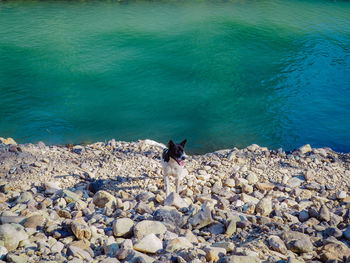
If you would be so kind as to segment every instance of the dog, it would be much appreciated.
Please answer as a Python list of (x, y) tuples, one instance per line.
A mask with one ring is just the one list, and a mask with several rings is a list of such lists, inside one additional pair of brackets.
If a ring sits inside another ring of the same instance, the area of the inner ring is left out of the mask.
[(169, 182), (170, 177), (175, 177), (176, 193), (179, 193), (180, 189), (180, 183), (182, 179), (188, 175), (187, 171), (184, 167), (184, 161), (186, 157), (184, 150), (185, 145), (188, 139), (184, 139), (180, 144), (175, 144), (171, 139), (168, 144), (168, 148), (164, 148), (162, 155), (162, 162), (164, 173), (164, 188), (167, 197), (170, 193)]

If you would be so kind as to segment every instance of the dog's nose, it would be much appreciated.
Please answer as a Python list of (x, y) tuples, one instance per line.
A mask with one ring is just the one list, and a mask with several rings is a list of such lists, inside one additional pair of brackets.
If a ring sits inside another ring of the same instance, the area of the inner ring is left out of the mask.
[(184, 160), (187, 158), (184, 156), (182, 156), (181, 159)]

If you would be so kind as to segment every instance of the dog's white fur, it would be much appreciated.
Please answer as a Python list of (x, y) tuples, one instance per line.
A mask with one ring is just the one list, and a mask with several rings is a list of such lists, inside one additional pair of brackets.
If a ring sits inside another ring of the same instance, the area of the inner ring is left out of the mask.
[(175, 177), (176, 193), (180, 193), (180, 185), (183, 179), (188, 176), (188, 172), (186, 168), (183, 166), (181, 166), (172, 158), (169, 159), (169, 162), (165, 162), (162, 157), (163, 172), (164, 180), (164, 186), (167, 197), (170, 193), (170, 188), (169, 181), (170, 177)]

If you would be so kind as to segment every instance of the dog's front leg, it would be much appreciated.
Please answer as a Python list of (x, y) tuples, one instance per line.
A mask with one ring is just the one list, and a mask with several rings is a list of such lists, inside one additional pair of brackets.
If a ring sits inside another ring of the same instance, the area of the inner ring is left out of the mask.
[(167, 175), (164, 175), (164, 189), (167, 197), (170, 193), (169, 184), (169, 179)]
[(180, 180), (179, 176), (176, 176), (176, 193), (179, 194), (180, 188)]

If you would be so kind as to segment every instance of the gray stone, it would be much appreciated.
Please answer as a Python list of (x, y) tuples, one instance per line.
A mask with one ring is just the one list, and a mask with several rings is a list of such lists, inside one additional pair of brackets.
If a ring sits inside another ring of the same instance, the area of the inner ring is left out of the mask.
[(310, 239), (310, 237), (305, 234), (299, 232), (293, 231), (285, 231), (287, 232), (283, 232), (282, 237), (285, 242), (287, 245), (288, 249), (289, 249), (296, 253), (305, 253), (313, 251), (313, 245)]
[(299, 151), (303, 154), (307, 153), (312, 151), (312, 149), (310, 145), (311, 144), (307, 144), (302, 146), (299, 148)]
[(235, 256), (224, 257), (219, 260), (218, 263), (261, 263), (261, 260), (259, 258), (252, 256), (241, 256), (233, 255)]
[(192, 226), (199, 229), (204, 227), (212, 223), (213, 221), (211, 210), (208, 206), (204, 206), (201, 210), (190, 218), (189, 221)]
[(216, 223), (212, 224), (209, 228), (208, 226), (208, 231), (212, 234), (216, 236), (216, 235), (223, 234), (225, 232), (225, 228), (223, 224), (219, 223)]
[(7, 247), (1, 246), (0, 247), (0, 260), (4, 260), (5, 259), (8, 252), (9, 251), (5, 248)]
[(323, 204), (320, 209), (319, 212), (319, 220), (328, 222), (329, 220), (330, 222), (330, 218), (331, 216), (329, 210), (327, 206)]
[(131, 219), (127, 218), (121, 218), (114, 221), (112, 229), (113, 229), (113, 234), (117, 237), (127, 237), (131, 236), (132, 232), (132, 229), (134, 225), (134, 223)]
[(260, 200), (258, 204), (257, 204), (255, 209), (257, 213), (260, 213), (260, 215), (265, 216), (269, 216), (272, 211), (272, 202), (271, 198), (262, 198), (264, 199)]
[(228, 252), (233, 252), (235, 248), (235, 247), (234, 243), (230, 242), (216, 242), (218, 243), (214, 243), (213, 242), (212, 247), (219, 247), (223, 248)]
[(158, 221), (145, 220), (136, 224), (134, 228), (134, 234), (136, 238), (136, 239), (140, 239), (147, 235), (152, 233), (156, 235), (159, 235), (160, 239), (162, 239), (164, 234), (166, 230), (166, 228), (162, 223)]
[(55, 243), (51, 248), (51, 252), (54, 253), (61, 253), (62, 249), (63, 251), (64, 245), (62, 242), (59, 241)]
[(16, 200), (17, 203), (25, 203), (33, 199), (33, 195), (29, 192), (24, 192), (22, 193), (21, 193), (19, 197)]
[(287, 247), (286, 247), (284, 242), (277, 236), (271, 235), (268, 240), (270, 246), (273, 250), (283, 254), (286, 254), (287, 252)]
[(92, 235), (90, 227), (84, 222), (80, 221), (73, 221), (71, 224), (71, 229), (75, 236), (80, 240), (85, 239), (90, 240)]
[(193, 247), (193, 244), (184, 237), (180, 237), (173, 239), (168, 242), (166, 247), (166, 251), (171, 252), (173, 252), (184, 249), (191, 248)]
[(310, 217), (308, 211), (304, 210), (302, 210), (299, 214), (299, 218), (300, 222), (304, 222), (307, 221)]
[(163, 245), (161, 240), (152, 233), (151, 233), (142, 238), (140, 241), (135, 244), (133, 248), (138, 251), (148, 253), (155, 253), (163, 249)]
[(62, 196), (68, 204), (69, 203), (75, 202), (79, 200), (80, 200), (80, 196), (77, 194), (73, 192), (66, 189), (62, 190)]
[(182, 227), (184, 223), (184, 221), (181, 213), (179, 213), (174, 207), (170, 207), (164, 206), (166, 207), (159, 208), (155, 211), (153, 215), (155, 220), (160, 221), (161, 221), (166, 224), (169, 228)]
[(92, 258), (90, 254), (86, 251), (78, 247), (74, 246), (68, 246), (67, 251), (67, 255), (70, 256), (76, 257), (87, 261), (90, 262), (92, 261)]
[(231, 236), (236, 233), (237, 225), (237, 219), (229, 219), (229, 221), (226, 231), (226, 235), (230, 237)]
[(5, 246), (8, 251), (12, 251), (16, 249), (18, 246), (20, 241), (27, 240), (28, 236), (25, 232), (21, 226), (14, 224), (3, 224), (5, 225), (0, 225), (0, 241), (3, 241), (4, 246)]
[(113, 236), (110, 236), (105, 242), (104, 247), (103, 245), (104, 252), (107, 256), (112, 257), (116, 257), (117, 254), (119, 249), (119, 245), (115, 242), (115, 240)]
[(97, 206), (103, 208), (105, 207), (109, 208), (113, 208), (117, 203), (116, 198), (108, 192), (101, 190), (94, 195), (93, 199), (93, 203)]
[(292, 188), (296, 188), (300, 186), (300, 185), (305, 181), (298, 177), (292, 177), (292, 178), (288, 180), (288, 185)]
[(152, 257), (148, 256), (147, 255), (137, 251), (129, 250), (128, 256), (126, 257), (124, 262), (133, 263), (153, 263), (155, 261)]
[(166, 198), (164, 201), (164, 205), (167, 206), (173, 206), (179, 209), (180, 208), (187, 208), (189, 206), (184, 199), (181, 198), (180, 195), (174, 192), (171, 192)]
[(17, 255), (9, 253), (6, 258), (7, 258), (7, 262), (12, 263), (26, 263), (28, 261), (28, 257), (27, 256), (23, 254), (21, 255)]
[(44, 222), (44, 217), (43, 219), (42, 215), (33, 215), (26, 219), (24, 223), (24, 227), (29, 228), (37, 228), (38, 226), (42, 226)]
[(343, 236), (348, 240), (350, 240), (350, 226), (348, 226), (343, 232)]

